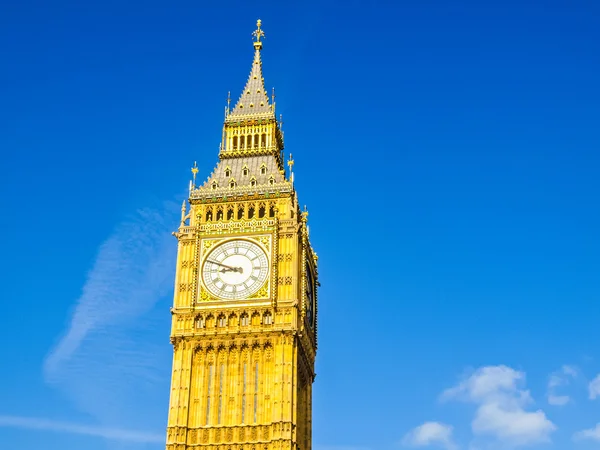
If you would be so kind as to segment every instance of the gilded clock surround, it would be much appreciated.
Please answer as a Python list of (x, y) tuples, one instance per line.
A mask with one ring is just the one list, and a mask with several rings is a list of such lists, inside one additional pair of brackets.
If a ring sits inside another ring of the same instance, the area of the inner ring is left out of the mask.
[[(254, 57), (251, 72), (243, 92), (232, 110), (227, 105), (218, 164), (204, 183), (196, 185), (199, 168), (194, 164), (188, 201), (182, 204), (180, 228), (174, 234), (178, 240), (178, 249), (171, 336), (174, 352), (167, 430), (166, 450), (310, 450), (312, 427), (312, 388), (317, 342), (317, 289), (318, 285), (317, 256), (309, 243), (308, 212), (300, 209), (293, 181), (293, 161), (290, 154), (287, 173), (284, 168), (282, 123), (276, 119), (274, 95), (269, 99), (264, 87), (261, 57), (263, 32), (260, 21), (254, 35)], [(269, 264), (269, 275), (263, 285), (250, 297), (233, 299), (222, 298), (206, 289), (202, 277), (202, 265), (210, 251), (220, 244), (238, 239), (256, 242), (266, 253)], [(312, 273), (312, 308), (308, 305), (311, 279), (308, 270)]]
[[(228, 243), (234, 240), (244, 240), (252, 242), (259, 246), (265, 253), (267, 258), (269, 269), (272, 267), (272, 235), (267, 234), (253, 236), (243, 235), (243, 237), (238, 236), (233, 239), (229, 238), (203, 239), (201, 248), (203, 252), (200, 256), (201, 264), (203, 264), (216, 246)], [(268, 300), (270, 296), (271, 281), (269, 276), (258, 290), (247, 297), (234, 299), (228, 298), (228, 302), (245, 301), (249, 299), (263, 299)], [(200, 290), (199, 297), (201, 301), (211, 301), (219, 300), (218, 296), (210, 292), (201, 276)]]

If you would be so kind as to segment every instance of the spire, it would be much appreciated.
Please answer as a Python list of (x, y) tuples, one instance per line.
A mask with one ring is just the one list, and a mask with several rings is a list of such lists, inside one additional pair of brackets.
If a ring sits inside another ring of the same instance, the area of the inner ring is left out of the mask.
[(261, 20), (257, 20), (257, 29), (253, 32), (255, 52), (251, 72), (244, 89), (232, 112), (228, 115), (228, 119), (235, 120), (252, 116), (258, 116), (262, 117), (269, 116), (274, 116), (273, 105), (269, 104), (269, 99), (265, 89), (262, 72), (261, 51), (263, 42), (262, 39), (265, 35), (261, 27)]
[(270, 100), (265, 88), (262, 71), (261, 52), (265, 35), (261, 27), (261, 21), (257, 20), (257, 28), (253, 33), (254, 57), (249, 77), (243, 91), (234, 107), (229, 110), (229, 101), (227, 106), (219, 155), (220, 160), (264, 156), (273, 157), (279, 171), (284, 171), (284, 164), (282, 151), (284, 147), (283, 136), (275, 115), (275, 99)]

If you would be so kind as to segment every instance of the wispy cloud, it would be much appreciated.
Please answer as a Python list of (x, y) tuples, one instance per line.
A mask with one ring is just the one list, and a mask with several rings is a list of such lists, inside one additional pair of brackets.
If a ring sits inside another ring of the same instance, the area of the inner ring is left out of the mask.
[[(97, 257), (83, 287), (69, 324), (63, 336), (48, 355), (44, 364), (44, 374), (47, 381), (61, 389), (71, 397), (79, 408), (94, 417), (102, 425), (127, 424), (134, 427), (136, 419), (140, 426), (150, 423), (162, 430), (165, 418), (163, 414), (149, 417), (150, 406), (159, 402), (161, 411), (166, 411), (167, 385), (157, 394), (156, 383), (167, 382), (170, 365), (170, 350), (167, 346), (169, 319), (167, 306), (158, 315), (154, 308), (158, 301), (166, 297), (173, 287), (173, 275), (175, 266), (176, 242), (170, 233), (176, 228), (179, 208), (175, 203), (165, 203), (159, 207), (139, 210), (118, 226), (98, 250)], [(156, 327), (163, 329), (157, 340)]]
[(565, 364), (561, 369), (551, 374), (548, 381), (547, 392), (547, 400), (550, 405), (559, 406), (563, 406), (570, 402), (571, 398), (567, 395), (560, 395), (556, 393), (558, 389), (569, 385), (572, 379), (574, 379), (578, 376), (578, 372), (576, 368)]
[(594, 428), (582, 430), (574, 434), (573, 440), (577, 441), (584, 440), (592, 440), (600, 443), (600, 422)]
[(0, 416), (0, 427), (19, 428), (33, 430), (40, 430), (60, 433), (77, 434), (98, 437), (114, 441), (121, 441), (141, 443), (165, 443), (165, 434), (149, 433), (113, 428), (109, 428), (77, 424), (68, 422), (49, 420), (40, 418), (11, 416)]
[(415, 447), (436, 446), (451, 450), (457, 449), (457, 446), (453, 441), (452, 435), (453, 433), (453, 427), (449, 425), (437, 422), (426, 422), (415, 428), (405, 435), (402, 441), (403, 445)]
[(550, 442), (550, 435), (557, 427), (548, 419), (542, 410), (532, 411), (527, 411), (526, 407), (533, 402), (529, 391), (522, 389), (525, 379), (525, 374), (503, 365), (498, 366), (489, 366), (480, 368), (456, 386), (445, 391), (442, 395), (442, 400), (457, 399), (473, 402), (478, 405), (476, 413), (472, 423), (472, 430), (475, 435), (492, 437), (499, 441), (512, 446), (518, 446), (546, 442)]
[(115, 231), (100, 247), (94, 266), (88, 276), (66, 334), (45, 360), (45, 373), (51, 381), (61, 377), (61, 370), (64, 365), (80, 347), (83, 341), (95, 332), (100, 333), (110, 327), (132, 320), (152, 307), (160, 297), (166, 294), (166, 281), (171, 282), (170, 276), (174, 267), (173, 254), (174, 245), (165, 245), (167, 239), (172, 240), (164, 215), (154, 209), (139, 210), (132, 219), (119, 225)]
[(590, 382), (588, 387), (589, 391), (589, 397), (591, 400), (595, 400), (596, 398), (600, 397), (600, 374), (599, 374)]

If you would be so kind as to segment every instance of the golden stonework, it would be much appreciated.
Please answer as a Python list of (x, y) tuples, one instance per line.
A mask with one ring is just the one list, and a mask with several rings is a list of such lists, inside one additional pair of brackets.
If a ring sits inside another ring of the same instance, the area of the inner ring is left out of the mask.
[(312, 388), (317, 342), (317, 259), (308, 239), (308, 212), (300, 210), (293, 182), (293, 161), (291, 154), (286, 166), (283, 159), (284, 144), (281, 120), (276, 120), (274, 96), (267, 96), (263, 77), (261, 53), (265, 36), (260, 19), (253, 34), (254, 55), (249, 77), (239, 98), (232, 108), (229, 94), (216, 168), (203, 170), (209, 176), (202, 183), (197, 164), (193, 165), (188, 200), (182, 204), (180, 226), (174, 234), (178, 240), (178, 250), (171, 334), (174, 352), (167, 431), (166, 450), (251, 450), (310, 450), (312, 445)]
[(256, 241), (261, 243), (267, 250), (268, 251), (270, 251), (271, 236), (257, 236), (251, 238)]
[(250, 297), (248, 298), (255, 299), (260, 299), (267, 298), (269, 293), (269, 282), (266, 282), (261, 289), (254, 294)]

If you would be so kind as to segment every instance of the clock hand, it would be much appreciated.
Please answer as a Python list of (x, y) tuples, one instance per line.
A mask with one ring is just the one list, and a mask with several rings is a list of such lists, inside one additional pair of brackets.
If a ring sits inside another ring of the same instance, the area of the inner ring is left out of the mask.
[(228, 266), (218, 262), (210, 260), (207, 260), (207, 262), (220, 266), (225, 268), (220, 271), (220, 272), (224, 273), (229, 271), (243, 273), (243, 271), (242, 267), (234, 267)]
[(215, 261), (209, 260), (207, 260), (207, 262), (218, 265), (219, 266), (223, 267), (230, 270), (231, 271), (237, 271), (237, 268), (232, 267)]

